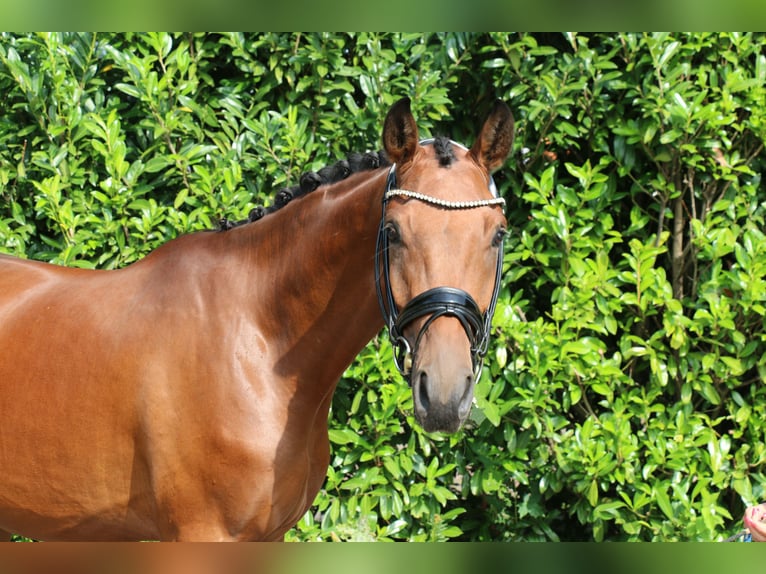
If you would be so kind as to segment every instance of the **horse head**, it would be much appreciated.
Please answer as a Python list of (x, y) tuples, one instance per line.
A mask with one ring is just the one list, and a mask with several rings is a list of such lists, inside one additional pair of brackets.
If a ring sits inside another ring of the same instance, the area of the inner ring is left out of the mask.
[(390, 109), (384, 123), (383, 140), (385, 150), (392, 163), (383, 200), (383, 210), (378, 241), (377, 281), (379, 301), (394, 346), (397, 365), (412, 387), (416, 421), (427, 431), (456, 432), (470, 412), (474, 386), (480, 373), (499, 287), (506, 222), (502, 207), (504, 200), (498, 196), (491, 174), (503, 164), (511, 149), (513, 138), (513, 120), (509, 107), (498, 101), (471, 147), (467, 148), (446, 138), (420, 141), (408, 99), (402, 99)]

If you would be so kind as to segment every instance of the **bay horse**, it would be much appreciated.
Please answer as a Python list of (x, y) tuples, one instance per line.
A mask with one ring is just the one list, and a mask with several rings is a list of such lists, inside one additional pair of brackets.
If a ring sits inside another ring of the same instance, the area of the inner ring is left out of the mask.
[(396, 349), (396, 362), (413, 388), (415, 420), (427, 431), (456, 431), (468, 415), (497, 291), (506, 221), (490, 175), (506, 161), (513, 140), (513, 118), (506, 104), (497, 102), (470, 149), (444, 138), (421, 143), (408, 98), (393, 105), (384, 120), (382, 165), (335, 177), (307, 177), (311, 191), (252, 222), (178, 236), (125, 269), (86, 271), (0, 255), (0, 529), (43, 540), (280, 540), (310, 507), (325, 478), (329, 457), (327, 419), (336, 382), (361, 349), (386, 325)]

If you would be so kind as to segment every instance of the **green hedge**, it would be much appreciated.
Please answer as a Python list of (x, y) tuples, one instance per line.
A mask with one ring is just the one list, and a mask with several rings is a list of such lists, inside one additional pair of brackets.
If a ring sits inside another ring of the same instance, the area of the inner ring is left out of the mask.
[(740, 529), (744, 506), (765, 500), (766, 339), (766, 243), (764, 239), (766, 107), (766, 37), (755, 34), (0, 34), (0, 251), (72, 266), (113, 268), (126, 265), (180, 233), (214, 226), (219, 217), (242, 218), (253, 204), (268, 203), (275, 190), (349, 152), (378, 148), (383, 114), (398, 97), (410, 95), (422, 132), (448, 135), (468, 143), (496, 96), (509, 102), (518, 123), (513, 157), (495, 178), (508, 203), (510, 229), (493, 342), (468, 425), (455, 436), (426, 435), (413, 423), (411, 393), (395, 372), (386, 339), (374, 339), (340, 380), (330, 417), (331, 467), (314, 507), (288, 535), (287, 540), (720, 540)]

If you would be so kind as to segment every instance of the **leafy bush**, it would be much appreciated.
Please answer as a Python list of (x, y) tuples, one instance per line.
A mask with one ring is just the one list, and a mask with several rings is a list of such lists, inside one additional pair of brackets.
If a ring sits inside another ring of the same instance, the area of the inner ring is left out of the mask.
[(72, 266), (112, 268), (126, 265), (180, 233), (214, 226), (219, 217), (242, 218), (254, 203), (268, 203), (275, 190), (349, 152), (376, 148), (386, 108), (402, 95), (410, 95), (423, 133), (446, 133), (468, 143), (495, 96), (509, 101), (517, 120), (516, 152), (495, 180), (508, 201), (509, 237), (492, 345), (469, 424), (454, 436), (428, 435), (413, 423), (411, 393), (396, 375), (385, 338), (373, 340), (339, 382), (330, 417), (331, 467), (314, 507), (288, 535), (287, 540), (719, 540), (738, 530), (744, 507), (765, 499), (766, 340), (766, 255), (763, 174), (766, 133), (766, 38), (759, 34), (1, 34), (0, 41), (0, 251)]

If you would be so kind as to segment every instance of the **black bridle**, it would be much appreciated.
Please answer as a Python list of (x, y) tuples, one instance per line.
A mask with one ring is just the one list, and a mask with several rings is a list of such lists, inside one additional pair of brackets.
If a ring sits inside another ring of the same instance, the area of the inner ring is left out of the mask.
[[(382, 202), (382, 213), (376, 245), (375, 264), (376, 289), (379, 303), (394, 352), (394, 359), (397, 368), (410, 384), (411, 368), (422, 337), (433, 322), (441, 316), (457, 317), (463, 327), (470, 343), (474, 380), (478, 380), (488, 347), (491, 324), (499, 292), (503, 258), (503, 244), (499, 244), (494, 288), (489, 306), (484, 313), (471, 295), (462, 289), (444, 286), (432, 288), (416, 296), (400, 310), (394, 300), (390, 282), (389, 241), (386, 226), (386, 208), (391, 197), (404, 196), (420, 200), (448, 209), (467, 209), (490, 205), (502, 205), (503, 201), (498, 195), (491, 175), (489, 186), (493, 196), (492, 200), (465, 202), (447, 202), (419, 193), (396, 189), (396, 163), (390, 167)], [(412, 348), (404, 334), (404, 329), (415, 320), (429, 316), (420, 329)], [(420, 144), (431, 143), (431, 139)]]

